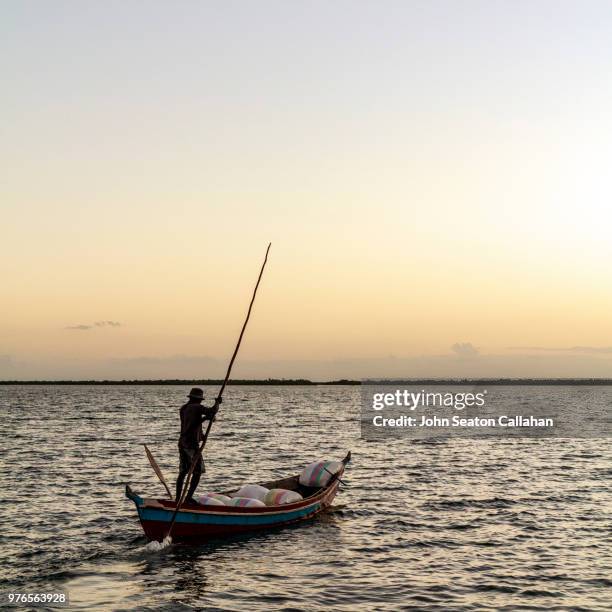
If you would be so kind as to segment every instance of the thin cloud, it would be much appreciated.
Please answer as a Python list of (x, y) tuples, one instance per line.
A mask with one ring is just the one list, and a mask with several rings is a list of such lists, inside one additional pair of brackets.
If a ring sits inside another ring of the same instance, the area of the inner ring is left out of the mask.
[(64, 329), (71, 330), (90, 330), (96, 327), (98, 328), (111, 327), (120, 327), (121, 323), (116, 321), (108, 320), (104, 320), (100, 321), (97, 321), (92, 324), (83, 324), (68, 326)]
[(456, 343), (451, 346), (451, 350), (457, 355), (463, 357), (473, 357), (479, 355), (479, 351), (472, 343), (466, 342), (468, 343)]
[(566, 352), (588, 354), (612, 354), (612, 347), (575, 346), (571, 347), (552, 347), (530, 346), (523, 346), (519, 347), (506, 347), (510, 350), (524, 350), (531, 351), (554, 352)]
[(572, 352), (585, 353), (600, 353), (607, 354), (612, 353), (612, 347), (598, 347), (580, 346), (577, 346), (567, 349)]

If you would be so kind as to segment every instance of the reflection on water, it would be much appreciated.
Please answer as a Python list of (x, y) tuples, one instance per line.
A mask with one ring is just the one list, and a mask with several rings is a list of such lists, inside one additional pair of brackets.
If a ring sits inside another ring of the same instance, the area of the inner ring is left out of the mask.
[(141, 569), (141, 564), (135, 563), (107, 563), (100, 567), (95, 565), (85, 564), (79, 568), (80, 575), (65, 582), (61, 587), (69, 593), (70, 607), (74, 609), (89, 609), (95, 606), (102, 606), (112, 609), (118, 609), (124, 605), (125, 600), (137, 601), (143, 593), (143, 584), (139, 576)]
[[(349, 448), (354, 454), (333, 511), (305, 525), (211, 542), (199, 547), (175, 546), (154, 553), (147, 548), (133, 505), (123, 497), (123, 484), (128, 481), (140, 493), (164, 495), (164, 490), (149, 467), (141, 443), (148, 443), (170, 482), (177, 469), (178, 408), (187, 389), (176, 387), (0, 387), (1, 432), (3, 459), (0, 508), (3, 536), (0, 559), (4, 571), (0, 588), (15, 587), (32, 591), (55, 587), (69, 590), (72, 605), (78, 609), (196, 609), (206, 607), (230, 610), (307, 609), (490, 608), (561, 608), (607, 609), (610, 599), (612, 564), (610, 547), (612, 451), (607, 440), (479, 440), (366, 442), (359, 439), (359, 390), (351, 387), (230, 387), (210, 437), (203, 488), (223, 489), (292, 474), (316, 457), (341, 458)], [(564, 388), (520, 388), (528, 402), (564, 401)]]

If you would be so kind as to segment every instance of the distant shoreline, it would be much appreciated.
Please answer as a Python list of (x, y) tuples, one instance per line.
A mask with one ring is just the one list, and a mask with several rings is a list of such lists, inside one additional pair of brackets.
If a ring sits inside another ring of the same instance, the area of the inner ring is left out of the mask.
[[(438, 379), (399, 379), (373, 379), (373, 381), (385, 384), (406, 383), (413, 385), (483, 385), (552, 386), (556, 385), (575, 386), (588, 386), (603, 385), (612, 386), (612, 378), (595, 378), (591, 379), (579, 378), (520, 379), (514, 378), (496, 378), (488, 379), (484, 378)], [(151, 385), (220, 385), (223, 381), (219, 379), (175, 379), (141, 380), (133, 380), (0, 380), (0, 386), (17, 385), (80, 385), (99, 386), (138, 385), (142, 386)], [(343, 379), (327, 381), (314, 381), (307, 379), (237, 379), (228, 381), (228, 385), (243, 386), (306, 386), (329, 385), (357, 386), (362, 384), (360, 380)]]

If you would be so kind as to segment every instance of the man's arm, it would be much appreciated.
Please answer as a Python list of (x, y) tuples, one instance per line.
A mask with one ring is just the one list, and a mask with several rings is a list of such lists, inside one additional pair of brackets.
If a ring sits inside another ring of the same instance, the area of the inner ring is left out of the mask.
[(213, 419), (218, 411), (219, 406), (222, 402), (222, 398), (216, 398), (214, 405), (210, 407), (202, 407), (202, 422), (208, 420)]

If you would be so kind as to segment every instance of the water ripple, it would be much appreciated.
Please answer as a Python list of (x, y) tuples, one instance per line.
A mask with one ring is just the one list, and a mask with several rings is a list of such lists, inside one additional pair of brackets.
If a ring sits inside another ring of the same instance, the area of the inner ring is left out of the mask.
[[(3, 570), (0, 586), (34, 590), (56, 587), (68, 589), (74, 609), (153, 610), (190, 610), (206, 608), (229, 610), (376, 610), (427, 609), (432, 610), (609, 609), (612, 568), (609, 534), (612, 530), (611, 469), (612, 449), (606, 440), (442, 440), (410, 442), (367, 443), (359, 438), (359, 390), (352, 387), (229, 387), (207, 449), (205, 487), (222, 489), (294, 473), (315, 457), (339, 457), (352, 448), (354, 460), (332, 512), (306, 525), (212, 542), (199, 547), (175, 546), (156, 552), (147, 547), (132, 504), (123, 497), (123, 483), (130, 482), (136, 491), (163, 496), (164, 491), (148, 465), (141, 443), (149, 444), (169, 482), (177, 470), (178, 409), (187, 389), (180, 387), (49, 387), (0, 387), (0, 440), (2, 456), (0, 519), (2, 525), (0, 559)], [(524, 402), (564, 401), (563, 389), (530, 387), (520, 390)]]

